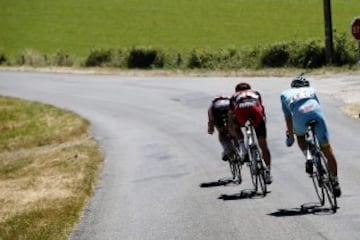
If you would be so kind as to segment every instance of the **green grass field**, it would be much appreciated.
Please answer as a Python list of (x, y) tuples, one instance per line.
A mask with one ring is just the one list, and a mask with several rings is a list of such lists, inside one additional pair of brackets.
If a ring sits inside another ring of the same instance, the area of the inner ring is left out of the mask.
[[(303, 40), (324, 38), (323, 0), (222, 0), (152, 0), (102, 0), (61, 0), (57, 1), (49, 0), (17, 0), (13, 1), (5, 0), (0, 0), (0, 18), (1, 22), (0, 37), (0, 49), (10, 54), (17, 54), (25, 49), (33, 49), (45, 53), (52, 53), (60, 50), (83, 56), (89, 53), (91, 49), (110, 48), (125, 48), (135, 46), (148, 46), (172, 49), (179, 51), (205, 47), (210, 48), (238, 47), (246, 45), (251, 46), (277, 42), (288, 41), (294, 39)], [(333, 28), (340, 32), (347, 32), (350, 38), (350, 24), (353, 18), (359, 14), (360, 0), (332, 0)]]

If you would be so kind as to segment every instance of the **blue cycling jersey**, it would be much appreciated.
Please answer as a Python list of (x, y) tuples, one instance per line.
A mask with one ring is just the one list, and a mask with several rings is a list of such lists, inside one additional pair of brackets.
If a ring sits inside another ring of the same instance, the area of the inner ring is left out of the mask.
[(295, 134), (299, 136), (305, 135), (307, 128), (307, 123), (311, 120), (315, 119), (319, 122), (315, 127), (315, 131), (320, 145), (328, 144), (329, 140), (329, 135), (322, 111), (320, 105), (319, 101), (317, 97), (315, 89), (308, 87), (301, 87), (299, 88), (293, 88), (286, 90), (282, 92), (281, 97), (282, 110), (286, 118), (287, 117), (292, 117), (293, 125)]

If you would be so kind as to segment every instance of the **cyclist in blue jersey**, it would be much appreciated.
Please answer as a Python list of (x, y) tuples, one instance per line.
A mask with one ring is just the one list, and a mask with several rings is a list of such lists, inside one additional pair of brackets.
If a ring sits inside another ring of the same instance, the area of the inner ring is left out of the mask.
[[(307, 128), (307, 123), (311, 120), (317, 120), (318, 124), (315, 125), (315, 130), (321, 150), (328, 160), (330, 174), (334, 183), (334, 193), (338, 198), (341, 194), (341, 191), (337, 175), (337, 161), (329, 141), (329, 134), (324, 117), (315, 89), (311, 87), (309, 81), (305, 79), (301, 74), (292, 80), (291, 84), (291, 88), (282, 92), (281, 97), (282, 110), (284, 114), (287, 130), (287, 134), (286, 145), (289, 147), (293, 145), (294, 141), (294, 134), (297, 138), (298, 145), (306, 158), (307, 143), (305, 139), (305, 135)], [(306, 163), (306, 172), (311, 174), (313, 169), (312, 162), (308, 160)]]

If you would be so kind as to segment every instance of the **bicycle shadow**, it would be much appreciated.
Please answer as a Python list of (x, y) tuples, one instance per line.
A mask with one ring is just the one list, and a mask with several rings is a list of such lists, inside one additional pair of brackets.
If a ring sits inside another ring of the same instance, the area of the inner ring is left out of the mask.
[[(240, 191), (240, 193), (230, 194), (222, 194), (217, 198), (225, 201), (234, 200), (247, 199), (262, 198), (266, 197), (264, 196), (260, 193), (257, 192), (253, 189), (245, 189)], [(224, 186), (233, 185), (238, 186), (240, 185), (238, 181), (234, 181), (232, 178), (220, 178), (219, 180), (215, 181), (201, 183), (199, 186), (202, 188), (206, 188)], [(271, 191), (267, 191), (268, 194)]]
[[(230, 194), (223, 194), (218, 197), (218, 199), (220, 199), (224, 201), (234, 200), (249, 199), (256, 199), (265, 198), (262, 193), (257, 192), (253, 189), (243, 189), (245, 190), (241, 190), (240, 193)], [(269, 192), (270, 191), (266, 192), (269, 193)]]
[(236, 200), (247, 199), (251, 198), (256, 195), (256, 192), (252, 189), (245, 189), (247, 190), (243, 190), (239, 193), (233, 194), (223, 194), (218, 197), (218, 199), (225, 200), (223, 201)]
[(238, 183), (231, 178), (221, 178), (216, 181), (206, 182), (201, 183), (199, 186), (202, 188), (208, 188), (213, 187), (226, 186), (231, 184), (232, 185), (238, 185)]
[(311, 203), (306, 203), (297, 208), (279, 209), (273, 213), (269, 213), (268, 215), (276, 217), (284, 217), (299, 216), (312, 214), (313, 215), (330, 215), (335, 214), (332, 210), (332, 209), (321, 205), (320, 203), (310, 202)]

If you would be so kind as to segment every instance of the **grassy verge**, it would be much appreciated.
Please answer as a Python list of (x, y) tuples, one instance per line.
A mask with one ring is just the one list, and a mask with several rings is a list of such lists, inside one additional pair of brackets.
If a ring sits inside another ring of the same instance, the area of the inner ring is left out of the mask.
[(84, 206), (91, 194), (102, 166), (102, 156), (95, 141), (89, 135), (89, 123), (71, 112), (58, 109), (51, 106), (14, 98), (0, 96), (0, 230), (0, 239), (67, 239), (78, 219)]

